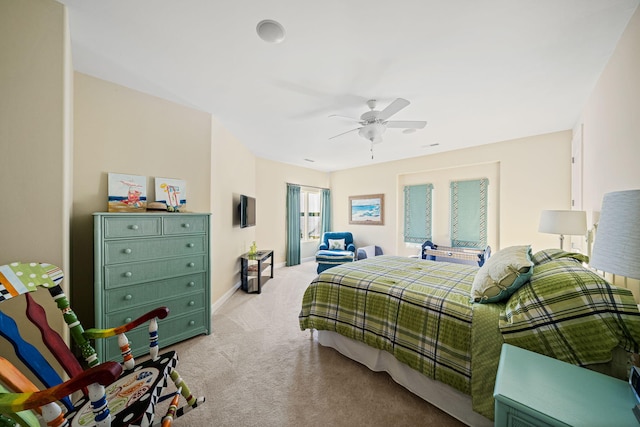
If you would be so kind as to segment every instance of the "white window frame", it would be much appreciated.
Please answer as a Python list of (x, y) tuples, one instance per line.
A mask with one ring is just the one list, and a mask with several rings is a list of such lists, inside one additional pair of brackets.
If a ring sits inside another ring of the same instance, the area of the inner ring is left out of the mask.
[(301, 225), (301, 242), (318, 242), (322, 236), (318, 236), (317, 238), (307, 238), (308, 232), (308, 221), (307, 221), (309, 213), (309, 194), (317, 194), (320, 200), (320, 204), (319, 211), (317, 212), (319, 220), (319, 226), (322, 222), (322, 210), (321, 206), (322, 200), (322, 195), (320, 190), (316, 189), (309, 189), (301, 188), (300, 192), (301, 208), (301, 213), (300, 217)]

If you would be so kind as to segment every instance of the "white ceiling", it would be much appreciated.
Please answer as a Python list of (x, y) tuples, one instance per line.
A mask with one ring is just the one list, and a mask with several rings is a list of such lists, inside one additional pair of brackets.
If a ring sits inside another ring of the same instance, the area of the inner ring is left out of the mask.
[[(210, 113), (259, 157), (321, 170), (331, 171), (573, 128), (596, 82), (640, 0), (365, 0), (186, 0), (58, 0), (68, 6), (74, 68), (81, 72)], [(401, 129), (387, 129), (371, 160), (370, 143), (354, 132), (332, 140), (328, 138), (358, 126), (328, 115), (333, 114), (357, 118), (368, 109), (366, 100), (376, 98), (380, 110), (399, 96), (412, 102), (391, 119), (395, 120), (427, 120), (429, 125), (413, 134), (403, 134)], [(256, 36), (256, 24), (263, 19), (277, 19), (286, 29), (286, 39), (279, 44), (267, 43)]]

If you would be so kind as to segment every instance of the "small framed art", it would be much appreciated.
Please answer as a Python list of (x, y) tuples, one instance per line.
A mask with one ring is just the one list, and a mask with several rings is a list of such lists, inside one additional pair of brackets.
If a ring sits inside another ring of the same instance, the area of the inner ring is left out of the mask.
[(384, 194), (373, 194), (375, 195), (349, 196), (349, 223), (352, 224), (379, 225), (384, 225)]
[(187, 195), (186, 190), (186, 183), (184, 180), (155, 177), (155, 201), (157, 202), (166, 203), (167, 211), (174, 212), (184, 212), (186, 208), (186, 199)]
[(146, 176), (133, 175), (113, 173), (108, 173), (108, 212), (142, 212), (146, 211), (147, 205)]

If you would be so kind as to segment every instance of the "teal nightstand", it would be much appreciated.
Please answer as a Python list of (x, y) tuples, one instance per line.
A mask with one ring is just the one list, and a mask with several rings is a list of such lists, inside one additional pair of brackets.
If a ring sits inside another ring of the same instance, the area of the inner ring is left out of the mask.
[(628, 382), (611, 377), (507, 344), (503, 344), (494, 392), (495, 404), (495, 426), (594, 426), (640, 426), (631, 409), (638, 403)]

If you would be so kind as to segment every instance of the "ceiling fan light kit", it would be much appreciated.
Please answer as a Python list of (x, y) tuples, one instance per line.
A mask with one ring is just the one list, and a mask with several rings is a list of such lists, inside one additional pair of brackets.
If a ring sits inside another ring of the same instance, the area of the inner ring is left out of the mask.
[(371, 100), (367, 101), (367, 105), (371, 110), (362, 114), (359, 119), (354, 119), (336, 115), (332, 115), (329, 117), (338, 117), (359, 123), (360, 127), (351, 130), (334, 136), (328, 139), (332, 139), (358, 130), (358, 135), (371, 142), (372, 159), (373, 157), (373, 145), (382, 142), (382, 136), (387, 128), (402, 128), (405, 134), (412, 133), (425, 127), (427, 123), (426, 121), (388, 121), (390, 117), (409, 105), (410, 102), (402, 98), (398, 98), (381, 111), (376, 110), (376, 100)]

